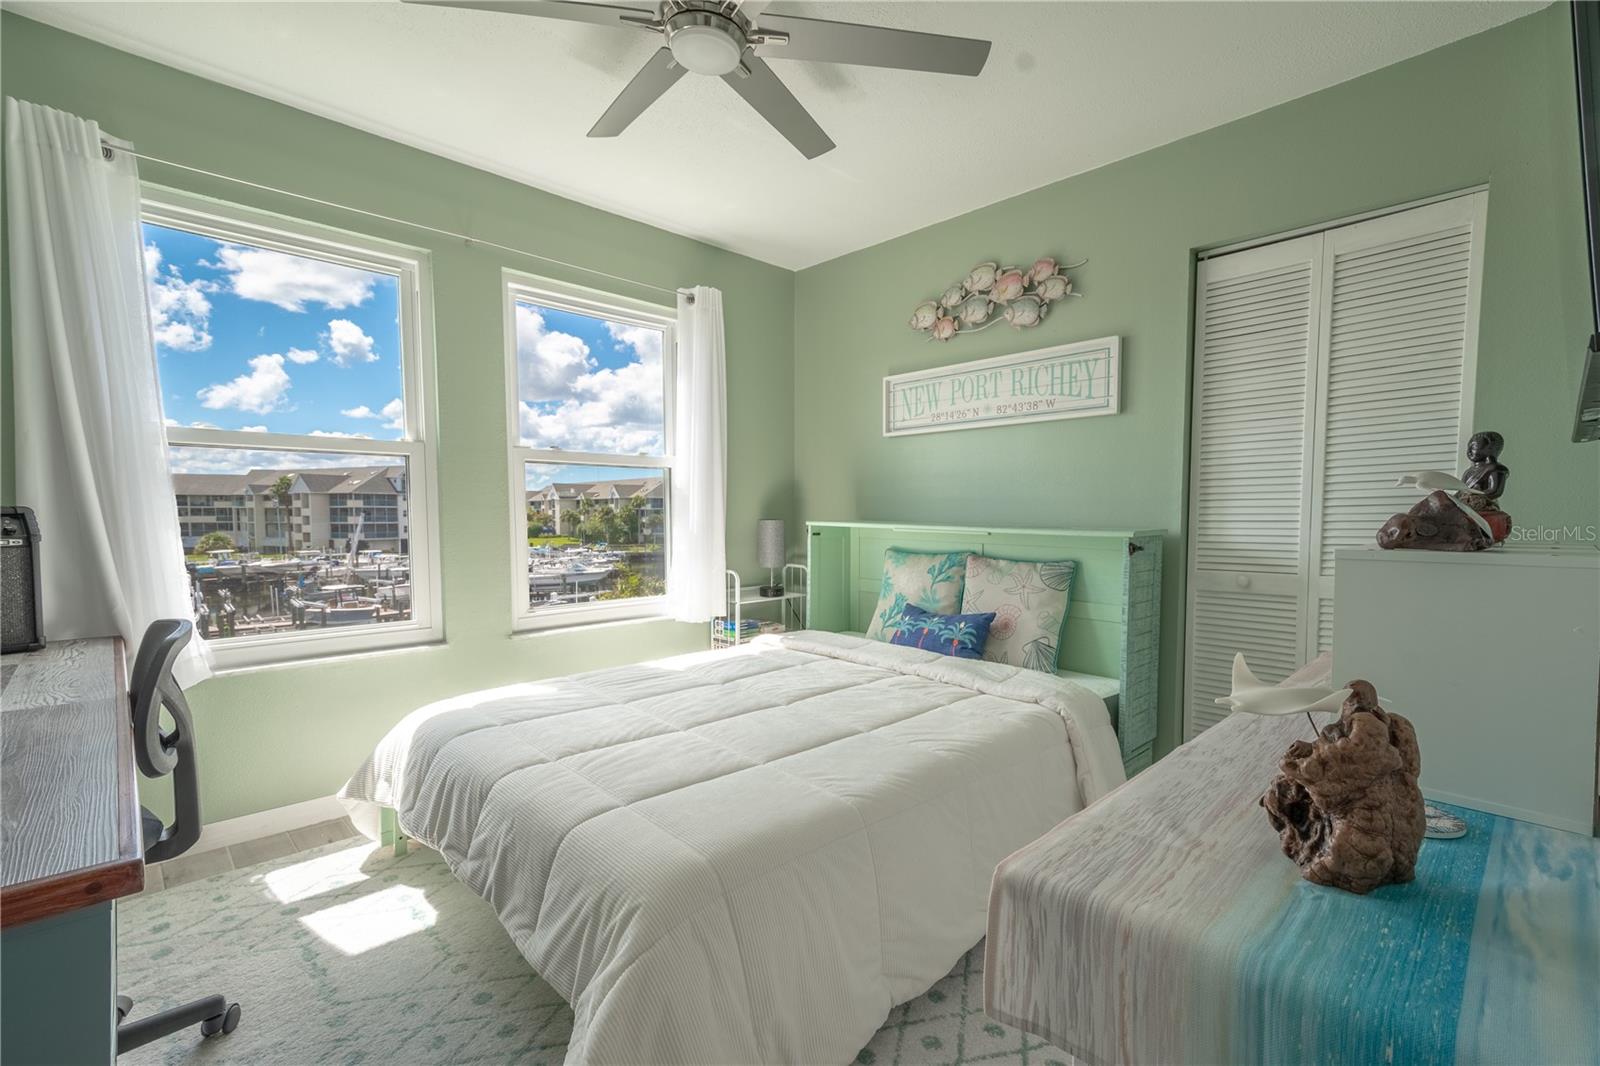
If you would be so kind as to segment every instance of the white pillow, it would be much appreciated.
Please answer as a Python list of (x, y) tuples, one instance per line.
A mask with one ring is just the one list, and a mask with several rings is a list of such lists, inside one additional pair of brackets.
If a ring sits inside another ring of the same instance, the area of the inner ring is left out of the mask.
[(960, 614), (993, 612), (996, 616), (983, 655), (984, 660), (1055, 673), (1076, 565), (1074, 561), (1019, 561), (972, 555), (967, 560)]

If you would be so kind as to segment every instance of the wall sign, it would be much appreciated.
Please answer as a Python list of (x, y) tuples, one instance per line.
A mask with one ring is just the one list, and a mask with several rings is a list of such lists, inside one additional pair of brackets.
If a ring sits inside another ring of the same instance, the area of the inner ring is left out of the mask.
[(883, 436), (892, 436), (1111, 414), (1119, 412), (1120, 337), (1109, 337), (883, 378)]

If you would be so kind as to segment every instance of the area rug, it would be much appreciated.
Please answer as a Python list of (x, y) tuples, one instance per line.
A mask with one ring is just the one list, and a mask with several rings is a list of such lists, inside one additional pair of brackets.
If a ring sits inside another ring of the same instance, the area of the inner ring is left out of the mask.
[[(437, 853), (420, 848), (399, 859), (364, 840), (348, 840), (135, 898), (119, 906), (119, 990), (135, 998), (134, 1017), (217, 992), (242, 1003), (243, 1021), (235, 1033), (206, 1040), (190, 1029), (120, 1057), (120, 1064), (251, 1063), (275, 1066), (506, 1063), (555, 1066), (564, 1060), (573, 1014), (559, 993), (533, 973), (502, 930), (490, 906), (453, 878)], [(983, 1015), (981, 944), (924, 995), (896, 1009), (855, 1061), (863, 1066), (982, 1063), (1066, 1066), (1068, 1055)]]

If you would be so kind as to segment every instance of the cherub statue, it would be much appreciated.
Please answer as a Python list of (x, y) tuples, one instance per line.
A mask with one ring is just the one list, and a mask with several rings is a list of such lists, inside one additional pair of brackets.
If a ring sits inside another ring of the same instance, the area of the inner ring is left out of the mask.
[(1467, 445), (1467, 456), (1471, 463), (1461, 478), (1436, 470), (1417, 471), (1399, 477), (1396, 486), (1421, 488), (1429, 493), (1406, 513), (1393, 515), (1376, 534), (1377, 543), (1383, 548), (1414, 548), (1449, 551), (1477, 551), (1504, 541), (1511, 530), (1511, 517), (1499, 508), (1498, 499), (1504, 490), (1510, 470), (1498, 461), (1505, 439), (1497, 432), (1488, 431), (1474, 434)]
[(1487, 431), (1474, 434), (1470, 439), (1467, 448), (1467, 457), (1471, 464), (1462, 475), (1463, 489), (1457, 494), (1460, 499), (1489, 520), (1496, 543), (1504, 541), (1511, 530), (1511, 518), (1500, 509), (1497, 501), (1504, 491), (1510, 470), (1498, 461), (1504, 446), (1504, 438), (1497, 432)]

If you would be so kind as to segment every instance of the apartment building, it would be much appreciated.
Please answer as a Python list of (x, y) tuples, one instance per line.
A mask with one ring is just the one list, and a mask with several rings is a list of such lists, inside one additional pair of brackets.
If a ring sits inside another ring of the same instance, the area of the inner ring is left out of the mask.
[[(549, 525), (558, 532), (564, 532), (563, 515), (581, 506), (584, 500), (617, 507), (630, 499), (641, 498), (644, 511), (664, 516), (666, 492), (663, 478), (648, 478), (572, 483), (554, 483), (542, 489), (527, 491), (528, 506), (541, 510), (549, 516)], [(654, 535), (658, 536), (661, 522), (646, 523)]]
[[(306, 550), (345, 551), (360, 522), (360, 547), (399, 552), (409, 551), (409, 512), (405, 466), (318, 469), (254, 469), (242, 474), (174, 474), (173, 479), (184, 549), (191, 552), (202, 537), (213, 532), (225, 533), (239, 549), (260, 552)], [(282, 490), (286, 490), (289, 506), (285, 510)]]

